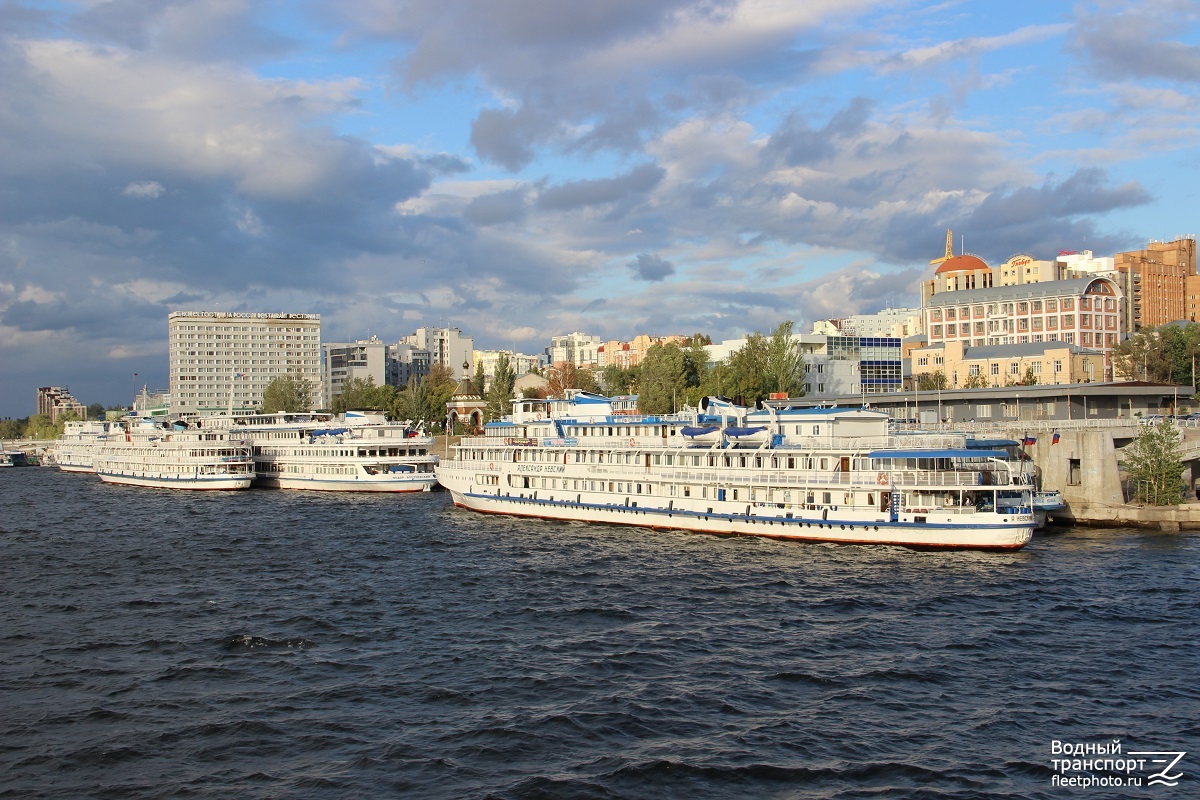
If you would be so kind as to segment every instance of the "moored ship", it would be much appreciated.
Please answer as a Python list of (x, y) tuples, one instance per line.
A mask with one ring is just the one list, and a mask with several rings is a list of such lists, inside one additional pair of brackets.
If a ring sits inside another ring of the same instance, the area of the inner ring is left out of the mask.
[(119, 432), (123, 438), (123, 432), (118, 424), (99, 420), (76, 421), (71, 419), (64, 424), (64, 431), (55, 442), (53, 449), (53, 460), (60, 470), (66, 472), (83, 472), (90, 473), (95, 471), (93, 461), (95, 453), (107, 443), (110, 433)]
[(254, 463), (249, 445), (231, 438), (222, 432), (197, 430), (178, 423), (168, 428), (147, 420), (109, 437), (93, 456), (94, 471), (104, 482), (146, 487), (196, 490), (239, 490), (249, 488), (254, 476)]
[(605, 397), (577, 392), (567, 400), (518, 400), (511, 418), (486, 424), (483, 436), (464, 438), (456, 448), (456, 459), (441, 461), (436, 473), (457, 506), (488, 513), (801, 540), (989, 550), (1017, 550), (1029, 541), (1033, 532), (1032, 466), (1003, 450), (977, 446), (967, 435), (889, 435), (887, 415), (862, 408), (797, 408), (782, 400), (756, 410), (716, 401), (689, 415), (654, 416), (616, 415)]
[(340, 423), (327, 413), (280, 413), (208, 418), (199, 421), (203, 430), (226, 430), (235, 438), (245, 440), (252, 446), (257, 486), (265, 488), (365, 492), (410, 492), (429, 491), (438, 485), (434, 469), (438, 459), (432, 452), (433, 438), (404, 424), (388, 422), (381, 416), (349, 412)]

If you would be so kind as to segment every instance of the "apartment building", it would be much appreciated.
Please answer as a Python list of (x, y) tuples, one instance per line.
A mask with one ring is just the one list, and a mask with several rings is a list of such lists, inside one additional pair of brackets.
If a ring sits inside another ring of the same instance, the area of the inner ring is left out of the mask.
[(550, 346), (544, 350), (548, 364), (553, 365), (563, 363), (570, 363), (578, 367), (595, 368), (598, 362), (597, 358), (601, 340), (598, 336), (591, 335), (580, 332), (573, 332), (563, 336), (552, 337)]
[(68, 412), (73, 413), (76, 419), (83, 420), (87, 418), (86, 406), (74, 398), (67, 387), (48, 387), (38, 387), (36, 394), (36, 414), (48, 416), (52, 423)]
[(399, 340), (401, 345), (408, 345), (418, 350), (429, 351), (430, 365), (437, 364), (448, 368), (456, 381), (466, 377), (470, 378), (473, 367), (473, 337), (464, 335), (458, 327), (421, 327), (412, 334)]
[(1169, 242), (1150, 242), (1145, 249), (1119, 253), (1114, 256), (1114, 269), (1123, 276), (1122, 288), (1127, 298), (1126, 329), (1132, 333), (1146, 327), (1155, 327), (1182, 319), (1191, 319), (1196, 310), (1196, 303), (1188, 303), (1189, 289), (1194, 295), (1200, 288), (1197, 284), (1196, 241), (1194, 236), (1178, 238)]

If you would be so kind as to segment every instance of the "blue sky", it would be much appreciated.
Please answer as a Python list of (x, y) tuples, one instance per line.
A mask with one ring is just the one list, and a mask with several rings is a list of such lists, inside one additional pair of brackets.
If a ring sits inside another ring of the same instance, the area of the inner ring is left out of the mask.
[(319, 312), (327, 342), (377, 335), (392, 342), (423, 325), (457, 325), (479, 346), (539, 352), (554, 335), (580, 330), (609, 338), (700, 332), (721, 340), (795, 321), (916, 304), (918, 281), (941, 251), (945, 229), (992, 264), (1020, 251), (1047, 258), (1066, 248), (1109, 254), (1195, 231), (1200, 170), (1200, 7), (1190, 0), (992, 3), (885, 0), (609, 0), (602, 2), (443, 0), (324, 2), (141, 0), (6, 3), (0, 13), (0, 416), (27, 416), (38, 385), (68, 385), (83, 402), (128, 403), (134, 385), (167, 386), (166, 316), (172, 309)]

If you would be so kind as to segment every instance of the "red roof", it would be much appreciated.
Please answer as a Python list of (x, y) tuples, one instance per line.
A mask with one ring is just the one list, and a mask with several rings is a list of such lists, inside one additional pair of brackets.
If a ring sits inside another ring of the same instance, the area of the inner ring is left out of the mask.
[(972, 271), (984, 269), (988, 269), (988, 265), (980, 258), (976, 256), (968, 254), (965, 254), (952, 257), (941, 263), (937, 269), (935, 274), (939, 275), (944, 273), (960, 271)]

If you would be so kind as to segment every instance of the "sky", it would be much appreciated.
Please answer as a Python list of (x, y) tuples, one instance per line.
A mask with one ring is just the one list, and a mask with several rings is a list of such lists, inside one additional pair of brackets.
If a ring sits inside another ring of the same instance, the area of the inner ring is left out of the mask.
[(324, 341), (397, 340), (423, 326), (458, 326), (481, 347), (540, 353), (552, 336), (580, 331), (609, 339), (702, 332), (720, 341), (794, 321), (806, 332), (815, 319), (918, 305), (918, 284), (952, 228), (956, 246), (996, 264), (1019, 252), (1050, 259), (1063, 249), (1112, 253), (1195, 232), (1200, 160), (1200, 5), (1191, 0), (992, 1), (850, 0), (409, 0), (80, 0), (73, 2), (0, 1), (0, 417), (33, 414), (37, 386), (67, 386), (83, 403), (127, 404), (141, 386), (168, 387), (167, 315), (178, 310), (319, 313)]

